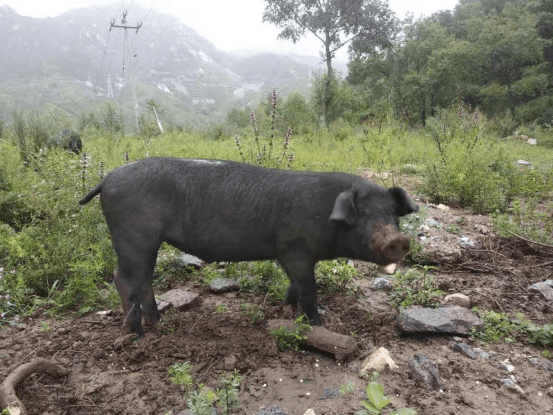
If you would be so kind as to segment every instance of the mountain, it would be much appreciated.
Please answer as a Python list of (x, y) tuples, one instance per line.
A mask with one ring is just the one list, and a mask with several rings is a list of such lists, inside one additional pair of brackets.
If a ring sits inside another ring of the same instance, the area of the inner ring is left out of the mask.
[[(292, 90), (308, 91), (312, 74), (318, 71), (319, 58), (268, 53), (249, 55), (224, 53), (173, 16), (143, 9), (135, 4), (122, 23), (122, 14), (114, 15), (114, 6), (99, 6), (73, 10), (53, 18), (36, 18), (21, 16), (5, 5), (0, 7), (0, 75), (0, 120), (8, 120), (14, 110), (46, 109), (58, 117), (75, 117), (86, 111), (96, 110), (110, 103), (118, 107), (122, 106), (125, 120), (134, 121), (134, 94), (140, 112), (146, 111), (145, 101), (155, 99), (165, 110), (164, 121), (176, 124), (191, 124), (196, 126), (215, 121), (222, 121), (229, 109), (255, 105), (275, 86), (283, 95)], [(145, 17), (139, 29), (124, 29), (115, 26), (138, 27), (138, 20), (132, 16)]]

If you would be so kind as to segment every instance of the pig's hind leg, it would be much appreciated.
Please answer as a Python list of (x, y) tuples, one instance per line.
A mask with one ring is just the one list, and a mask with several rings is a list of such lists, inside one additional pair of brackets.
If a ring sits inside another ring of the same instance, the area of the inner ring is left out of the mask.
[(152, 324), (158, 323), (160, 317), (157, 308), (152, 287), (153, 272), (155, 267), (159, 244), (141, 243), (140, 238), (126, 238), (122, 241), (114, 241), (114, 245), (118, 258), (118, 272), (114, 282), (122, 301), (125, 318), (125, 325), (141, 339), (144, 335), (142, 324), (142, 314)]

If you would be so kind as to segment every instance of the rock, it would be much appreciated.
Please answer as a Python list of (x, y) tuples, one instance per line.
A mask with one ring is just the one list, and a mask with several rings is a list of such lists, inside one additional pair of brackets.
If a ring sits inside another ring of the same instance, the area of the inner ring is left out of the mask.
[(509, 364), (503, 362), (503, 363), (498, 364), (497, 368), (498, 367), (501, 371), (502, 370), (509, 372), (513, 372), (515, 369), (515, 367)]
[[(443, 223), (438, 221), (431, 218), (427, 218), (425, 221), (425, 223), (430, 227), (441, 228), (445, 225)], [(438, 208), (440, 206), (439, 204)]]
[(169, 303), (179, 311), (191, 308), (198, 305), (201, 301), (199, 294), (187, 291), (180, 289), (174, 289), (158, 296), (158, 299)]
[(530, 162), (520, 159), (518, 161), (517, 159), (517, 164), (520, 165), (526, 166), (530, 166), (531, 164)]
[(476, 247), (477, 244), (473, 241), (472, 241), (467, 237), (462, 237), (460, 241), (460, 243), (461, 247), (466, 248), (471, 248)]
[(384, 278), (377, 277), (372, 282), (374, 291), (375, 290), (384, 290), (389, 291), (393, 289), (393, 287), (389, 280), (388, 280)]
[(184, 254), (179, 257), (178, 258), (178, 262), (186, 266), (192, 266), (196, 268), (201, 268), (202, 264), (203, 265), (204, 261), (192, 255), (183, 253)]
[(549, 371), (552, 372), (553, 372), (553, 362), (552, 362), (548, 360), (536, 358), (535, 357), (529, 359), (531, 363), (538, 365), (544, 369)]
[(542, 295), (545, 299), (549, 301), (553, 301), (553, 290), (552, 286), (547, 282), (552, 280), (549, 280), (544, 282), (539, 282), (531, 285), (528, 289), (529, 292), (538, 293), (542, 294)]
[(489, 354), (477, 348), (473, 348), (466, 344), (466, 343), (459, 342), (453, 344), (453, 349), (462, 353), (474, 360), (478, 358), (487, 359), (489, 359)]
[(474, 230), (482, 234), (486, 235), (490, 233), (490, 228), (484, 225), (483, 225), (478, 224), (474, 225)]
[(529, 138), (527, 141), (528, 144), (531, 145), (537, 145), (537, 140), (533, 138)]
[(362, 368), (359, 373), (359, 376), (362, 377), (366, 374), (374, 371), (379, 372), (384, 371), (388, 366), (390, 370), (398, 369), (398, 367), (389, 354), (388, 350), (381, 346), (377, 351), (373, 352), (368, 358), (364, 360), (362, 364)]
[(471, 305), (471, 302), (469, 297), (463, 294), (459, 293), (454, 293), (456, 294), (451, 294), (446, 296), (444, 300), (444, 304), (451, 304), (470, 309)]
[(289, 415), (289, 413), (285, 410), (274, 405), (262, 409), (257, 412), (256, 415)]
[(435, 332), (467, 335), (471, 327), (480, 327), (483, 323), (481, 319), (475, 316), (467, 309), (459, 306), (454, 305), (441, 307), (437, 309), (426, 308), (421, 306), (412, 306), (407, 308), (398, 318), (398, 324), (401, 331), (408, 333)]
[(437, 365), (429, 359), (422, 355), (414, 355), (412, 359), (409, 361), (408, 368), (409, 372), (414, 379), (421, 382), (430, 389), (438, 390), (442, 388), (443, 383), (441, 379)]
[(447, 206), (442, 204), (438, 204), (440, 205), (437, 205), (437, 208), (444, 211), (448, 211), (450, 208)]
[(524, 394), (524, 392), (520, 386), (515, 383), (512, 379), (504, 379), (500, 381), (500, 386), (505, 387), (507, 387), (509, 390), (520, 393), (520, 394)]
[(519, 136), (521, 137), (520, 138), (523, 140), (528, 140), (529, 138), (529, 136), (523, 134)]
[(160, 313), (162, 313), (168, 310), (172, 305), (170, 302), (159, 300), (161, 299), (155, 298), (157, 308)]
[(308, 408), (304, 414), (305, 415), (316, 415), (313, 409), (309, 408), (309, 410)]
[(378, 268), (378, 272), (384, 274), (388, 275), (392, 275), (394, 274), (397, 267), (397, 264), (395, 263), (391, 263), (391, 264), (384, 266), (379, 266)]
[(220, 293), (239, 290), (240, 287), (237, 279), (232, 278), (215, 278), (210, 285), (210, 289), (215, 293)]

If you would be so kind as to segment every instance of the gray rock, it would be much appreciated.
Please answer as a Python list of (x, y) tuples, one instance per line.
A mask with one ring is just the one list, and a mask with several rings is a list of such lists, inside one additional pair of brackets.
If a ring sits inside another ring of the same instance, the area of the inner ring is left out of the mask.
[(533, 138), (529, 138), (527, 141), (528, 144), (533, 145), (537, 145), (537, 140)]
[(445, 225), (442, 222), (435, 220), (431, 218), (427, 218), (425, 221), (425, 223), (430, 227), (441, 228)]
[(179, 311), (191, 308), (199, 304), (201, 301), (199, 294), (187, 291), (180, 289), (174, 289), (158, 296), (157, 299), (165, 302), (169, 303)]
[(489, 353), (485, 352), (480, 349), (471, 347), (465, 343), (460, 342), (458, 343), (454, 343), (453, 348), (453, 349), (462, 353), (474, 360), (478, 358), (487, 359), (489, 359)]
[(518, 165), (530, 166), (531, 164), (530, 162), (520, 159), (516, 161)]
[(285, 410), (274, 405), (262, 409), (255, 414), (257, 415), (289, 415), (289, 413)]
[(549, 301), (553, 301), (553, 287), (547, 282), (551, 280), (549, 280), (544, 282), (539, 282), (531, 285), (528, 289), (529, 292), (538, 293), (542, 294), (542, 295), (545, 299)]
[(471, 302), (469, 297), (463, 294), (459, 293), (455, 293), (449, 295), (444, 298), (444, 304), (451, 304), (460, 306), (466, 308), (470, 308)]
[(210, 289), (215, 293), (220, 293), (239, 290), (240, 286), (237, 280), (233, 278), (215, 278), (210, 285)]
[(545, 281), (544, 282), (544, 283), (553, 288), (553, 280), (547, 280)]
[(441, 307), (437, 309), (426, 308), (421, 306), (412, 306), (407, 308), (398, 318), (398, 324), (401, 331), (408, 333), (435, 332), (467, 335), (471, 327), (478, 327), (483, 325), (482, 320), (471, 313), (468, 309), (454, 305)]
[(178, 259), (179, 262), (187, 266), (192, 266), (200, 269), (204, 262), (200, 259), (192, 255), (188, 254), (182, 254)]
[(408, 368), (409, 372), (413, 378), (420, 381), (430, 389), (438, 390), (442, 388), (443, 383), (441, 379), (437, 365), (434, 362), (422, 355), (414, 355), (412, 359), (409, 361)]
[(497, 367), (501, 370), (503, 370), (509, 372), (513, 372), (515, 369), (515, 367), (511, 365), (504, 363), (499, 363)]
[(339, 389), (335, 388), (334, 389), (330, 388), (325, 388), (324, 387), (322, 396), (317, 399), (319, 400), (323, 400), (334, 399), (339, 396)]
[(524, 392), (520, 386), (515, 383), (512, 379), (502, 379), (500, 383), (502, 387), (507, 387), (509, 390), (517, 392), (521, 394), (524, 394)]
[(476, 247), (477, 244), (473, 241), (471, 240), (467, 237), (462, 237), (460, 241), (460, 243), (461, 247), (466, 248), (471, 248)]
[(384, 290), (388, 291), (392, 290), (393, 287), (389, 280), (388, 280), (384, 278), (377, 277), (372, 282), (374, 291), (375, 290)]
[(552, 362), (548, 360), (536, 358), (534, 357), (535, 358), (530, 358), (530, 362), (534, 364), (538, 365), (544, 369), (549, 371), (553, 372), (553, 362)]

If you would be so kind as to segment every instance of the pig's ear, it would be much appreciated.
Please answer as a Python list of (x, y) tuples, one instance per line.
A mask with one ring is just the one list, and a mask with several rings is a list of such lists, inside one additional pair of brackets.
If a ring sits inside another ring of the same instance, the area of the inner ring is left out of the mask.
[(344, 221), (349, 225), (353, 225), (356, 220), (357, 214), (354, 203), (354, 193), (351, 189), (350, 191), (345, 191), (339, 194), (336, 199), (333, 210), (328, 220)]
[(419, 206), (412, 203), (403, 189), (398, 187), (394, 187), (387, 190), (392, 196), (394, 200), (394, 206), (395, 214), (400, 217), (415, 212), (419, 211)]

